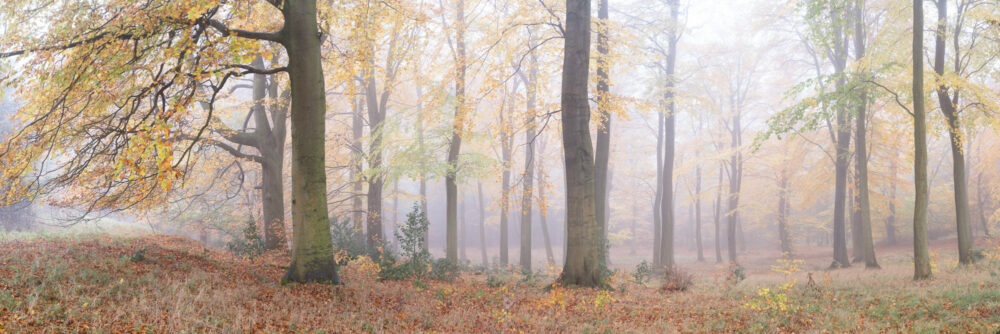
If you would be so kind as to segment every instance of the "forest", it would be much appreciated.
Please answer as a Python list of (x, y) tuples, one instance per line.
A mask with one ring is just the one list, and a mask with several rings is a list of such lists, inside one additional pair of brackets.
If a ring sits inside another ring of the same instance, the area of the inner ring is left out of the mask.
[(0, 3), (0, 333), (536, 333), (815, 332), (1000, 333), (1000, 0), (10, 0)]

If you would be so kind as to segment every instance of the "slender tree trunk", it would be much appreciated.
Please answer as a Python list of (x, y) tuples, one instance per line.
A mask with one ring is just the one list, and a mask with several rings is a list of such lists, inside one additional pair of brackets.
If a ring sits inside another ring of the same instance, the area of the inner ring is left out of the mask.
[[(541, 227), (543, 235), (543, 240), (545, 245), (547, 262), (550, 267), (554, 267), (556, 264), (551, 243), (550, 235), (547, 224), (547, 211), (540, 207), (539, 214)], [(537, 191), (539, 203), (547, 203), (545, 189), (546, 184), (543, 171), (542, 169), (544, 165), (542, 159), (542, 153), (536, 155), (538, 160), (538, 167), (536, 168), (538, 183)], [(539, 145), (538, 152), (544, 152), (544, 140)]]
[(465, 135), (466, 111), (465, 80), (466, 66), (464, 0), (458, 0), (457, 6), (456, 35), (456, 108), (452, 134), (447, 157), (448, 169), (446, 176), (446, 212), (447, 220), (446, 243), (446, 260), (458, 264), (458, 253), (457, 244), (458, 240), (457, 215), (456, 211), (458, 192), (457, 186), (458, 160), (463, 136)]
[[(954, 96), (949, 96), (949, 87), (942, 83), (935, 87), (941, 109), (948, 123), (948, 130), (952, 155), (953, 169), (953, 178), (956, 220), (958, 239), (958, 246), (959, 264), (972, 264), (974, 260), (972, 253), (973, 242), (970, 223), (968, 192), (963, 143), (963, 137), (957, 108), (958, 92), (954, 92)], [(934, 1), (937, 5), (938, 19), (935, 37), (935, 53), (934, 70), (939, 77), (944, 76), (945, 56), (945, 39), (947, 35), (947, 0)], [(956, 40), (961, 31), (955, 31)], [(956, 54), (961, 50), (955, 49)], [(961, 57), (956, 55), (957, 60)]]
[(734, 151), (731, 156), (730, 167), (728, 203), (727, 223), (727, 244), (728, 258), (731, 263), (737, 263), (737, 245), (736, 245), (740, 188), (741, 188), (739, 172), (740, 160), (740, 151), (741, 109), (733, 103), (734, 114), (732, 120), (732, 127), (730, 149)]
[(590, 52), (591, 0), (567, 0), (564, 40), (564, 56), (562, 77), (561, 100), (563, 141), (565, 160), (567, 239), (565, 264), (558, 282), (565, 286), (575, 285), (594, 287), (604, 285), (601, 273), (599, 254), (597, 243), (599, 238), (595, 213), (595, 197), (593, 147), (589, 130), (590, 116), (588, 90)]
[(664, 131), (665, 117), (661, 111), (658, 115), (656, 164), (657, 168), (656, 183), (656, 188), (652, 210), (653, 208), (654, 223), (653, 221), (654, 239), (654, 250), (653, 263), (655, 268), (662, 268), (661, 250), (660, 252), (661, 245), (662, 229), (662, 213), (661, 208), (662, 202), (663, 184), (662, 180), (663, 176), (663, 159)]
[[(423, 93), (422, 86), (418, 84), (416, 89), (417, 95), (417, 116), (418, 114), (417, 128), (418, 146), (420, 151), (424, 153), (424, 116), (422, 110), (422, 97)], [(421, 171), (419, 175), (419, 193), (422, 212), (427, 213), (427, 188), (426, 181), (427, 177), (425, 173)], [(424, 230), (424, 234), (422, 238), (422, 246), (424, 251), (429, 251), (429, 225), (428, 228)]]
[(697, 261), (701, 262), (705, 262), (703, 251), (701, 224), (701, 182), (702, 178), (700, 164), (696, 168), (696, 173), (695, 198), (694, 205), (695, 227), (695, 234), (697, 250)]
[[(674, 266), (674, 227), (675, 223), (673, 205), (673, 174), (675, 146), (675, 111), (676, 104), (674, 100), (675, 74), (675, 68), (677, 48), (677, 27), (672, 27), (669, 31), (668, 53), (666, 61), (666, 81), (664, 99), (667, 106), (667, 111), (664, 135), (665, 153), (662, 180), (663, 184), (661, 209), (662, 228), (661, 245), (660, 249), (662, 266), (670, 268)], [(679, 9), (679, 0), (669, 0), (671, 15), (671, 22), (678, 23)]]
[[(861, 91), (857, 108), (855, 131), (856, 138), (855, 143), (856, 179), (858, 196), (856, 202), (860, 231), (860, 245), (854, 246), (862, 248), (862, 258), (867, 268), (872, 269), (880, 268), (876, 258), (872, 232), (868, 177), (868, 158), (866, 133), (867, 129), (867, 91)], [(855, 46), (856, 58), (860, 61), (865, 55), (865, 35), (863, 18), (864, 0), (858, 0), (855, 9)]]
[(791, 241), (788, 224), (788, 210), (789, 206), (788, 189), (788, 171), (787, 167), (783, 167), (779, 177), (779, 199), (778, 222), (780, 246), (782, 252), (785, 257), (791, 257), (793, 251)]
[(482, 184), (481, 182), (477, 183), (478, 193), (479, 214), (480, 232), (480, 247), (483, 267), (488, 267), (489, 263), (487, 253), (486, 233), (485, 232), (486, 227), (485, 222), (485, 214), (486, 210), (483, 197)]
[(459, 202), (460, 210), (460, 214), (459, 218), (460, 222), (460, 237), (459, 235), (460, 243), (460, 253), (459, 257), (462, 262), (466, 262), (468, 259), (466, 255), (467, 241), (466, 224), (467, 226), (466, 217), (465, 204), (465, 200), (464, 196)]
[(336, 264), (334, 260), (327, 206), (325, 153), (325, 92), (315, 0), (299, 0), (287, 3), (282, 9), (285, 23), (283, 30), (283, 43), (288, 54), (288, 73), (292, 90), (291, 113), (292, 149), (292, 198), (293, 236), (292, 260), (284, 280), (300, 282), (321, 281), (340, 283)]
[[(379, 258), (385, 241), (383, 230), (382, 196), (384, 185), (384, 179), (379, 171), (368, 177), (367, 206), (367, 248), (369, 255), (373, 258)], [(386, 115), (381, 112), (376, 89), (375, 74), (371, 70), (365, 72), (366, 86), (366, 103), (368, 111), (368, 120), (371, 140), (369, 144), (368, 161), (370, 170), (380, 171), (382, 167), (382, 149), (383, 135), (382, 126)]]
[(632, 237), (632, 241), (630, 244), (630, 255), (637, 255), (636, 247), (637, 235), (637, 231), (636, 227), (638, 218), (638, 210), (635, 202), (633, 202), (632, 205), (633, 210), (630, 228), (630, 234)]
[(595, 157), (595, 176), (596, 212), (599, 240), (599, 248), (602, 265), (606, 266), (607, 254), (609, 246), (605, 237), (607, 230), (606, 209), (606, 203), (608, 184), (608, 168), (610, 152), (611, 127), (610, 96), (609, 88), (610, 84), (609, 75), (610, 66), (609, 61), (608, 10), (608, 0), (598, 0), (597, 44), (596, 71), (597, 81), (596, 86), (597, 116), (599, 120), (599, 126), (597, 130)]
[[(537, 134), (535, 121), (536, 113), (537, 75), (537, 58), (533, 52), (529, 58), (529, 73), (525, 81), (526, 93), (525, 146), (524, 179), (521, 200), (521, 229), (520, 239), (521, 243), (520, 256), (520, 263), (523, 270), (531, 272), (532, 228), (532, 207), (535, 160), (535, 141)], [(529, 41), (534, 42), (531, 33), (529, 29)]]
[(927, 215), (929, 196), (927, 161), (926, 124), (926, 113), (924, 105), (923, 78), (923, 0), (913, 0), (913, 39), (912, 46), (913, 80), (912, 88), (914, 125), (914, 145), (915, 151), (914, 162), (915, 197), (913, 227), (914, 249), (914, 280), (929, 279), (932, 275), (929, 254), (927, 236)]
[(890, 172), (891, 174), (889, 188), (889, 199), (888, 203), (889, 215), (886, 221), (886, 242), (891, 245), (896, 243), (896, 209), (895, 204), (897, 191), (895, 181), (897, 177), (897, 173), (895, 157), (890, 161)]
[[(364, 209), (363, 206), (363, 183), (361, 175), (363, 171), (362, 139), (364, 129), (363, 110), (360, 99), (355, 97), (352, 116), (352, 149), (354, 150), (351, 163), (352, 197), (352, 223), (359, 236), (364, 232), (365, 228), (362, 221)], [(365, 242), (365, 240), (358, 240), (358, 242)]]
[(716, 198), (714, 204), (714, 225), (715, 229), (714, 236), (716, 260), (717, 263), (721, 263), (723, 260), (721, 253), (720, 223), (720, 212), (721, 204), (722, 184), (724, 168), (722, 164), (720, 164), (718, 178), (716, 193)]
[(985, 206), (986, 204), (983, 199), (983, 195), (984, 190), (982, 186), (982, 172), (977, 173), (977, 206), (980, 218), (981, 225), (983, 230), (984, 236), (989, 237), (991, 236), (985, 211)]
[[(846, 221), (847, 219), (845, 209), (847, 190), (847, 182), (849, 163), (849, 149), (851, 134), (847, 111), (845, 107), (838, 106), (836, 112), (836, 127), (835, 191), (833, 229), (833, 262), (830, 268), (845, 268), (850, 266), (850, 259), (847, 250)], [(836, 90), (840, 91), (847, 81), (841, 76), (845, 70), (847, 58), (847, 48), (845, 28), (846, 13), (844, 8), (835, 8), (831, 14), (834, 16), (835, 26), (833, 49), (829, 57), (834, 66), (835, 74), (842, 77), (835, 82)]]
[(509, 119), (502, 118), (501, 123), (505, 123), (508, 125), (502, 125), (503, 128), (501, 136), (501, 147), (503, 170), (502, 169), (501, 192), (501, 202), (500, 207), (501, 211), (500, 228), (500, 263), (502, 267), (507, 267), (509, 263), (509, 240), (510, 230), (509, 232), (510, 208), (511, 203), (510, 196), (511, 171), (512, 139), (510, 132)]

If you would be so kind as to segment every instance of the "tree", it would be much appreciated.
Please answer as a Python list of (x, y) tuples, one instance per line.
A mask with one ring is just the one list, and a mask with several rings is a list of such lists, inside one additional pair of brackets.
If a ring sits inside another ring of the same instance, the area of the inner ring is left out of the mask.
[(446, 186), (446, 258), (453, 263), (458, 263), (458, 253), (457, 244), (458, 240), (457, 215), (457, 200), (458, 194), (457, 183), (458, 161), (467, 120), (467, 111), (465, 90), (466, 60), (465, 29), (466, 31), (464, 0), (458, 0), (456, 5), (455, 40), (455, 94), (456, 98), (455, 115), (452, 124), (452, 131), (447, 158), (448, 168), (445, 180)]
[(674, 195), (673, 180), (673, 174), (675, 150), (675, 123), (676, 113), (675, 88), (676, 84), (675, 71), (678, 35), (679, 0), (669, 0), (671, 25), (668, 31), (668, 42), (664, 70), (665, 79), (664, 102), (667, 106), (666, 110), (664, 134), (665, 153), (663, 167), (661, 201), (660, 205), (662, 224), (660, 242), (660, 256), (662, 266), (669, 268), (675, 266), (674, 257), (674, 209), (673, 199)]
[(591, 0), (566, 0), (566, 18), (564, 22), (564, 52), (561, 93), (563, 146), (565, 163), (567, 239), (565, 263), (558, 282), (565, 286), (574, 285), (594, 287), (603, 285), (597, 241), (598, 240), (595, 212), (595, 197), (593, 147), (589, 128), (590, 116), (588, 92), (588, 83), (590, 55)]
[[(520, 263), (523, 270), (531, 272), (532, 226), (532, 205), (535, 162), (535, 140), (538, 135), (536, 121), (537, 112), (536, 108), (537, 98), (538, 64), (538, 58), (533, 48), (528, 56), (528, 72), (526, 76), (523, 71), (517, 71), (525, 85), (526, 94), (525, 137), (525, 151), (521, 210)], [(527, 32), (528, 36), (529, 47), (535, 42), (530, 27)], [(545, 230), (547, 235), (547, 228), (543, 227)], [(552, 254), (550, 249), (548, 254)]]
[(913, 80), (912, 84), (914, 131), (914, 168), (915, 198), (913, 222), (914, 257), (914, 280), (928, 279), (932, 275), (928, 248), (927, 233), (927, 216), (929, 195), (927, 161), (927, 142), (926, 113), (924, 105), (923, 72), (923, 0), (913, 0), (913, 24), (912, 57)]
[(608, 185), (608, 167), (610, 156), (611, 127), (610, 94), (609, 34), (608, 19), (609, 13), (608, 0), (598, 0), (597, 44), (596, 71), (597, 80), (596, 97), (597, 112), (599, 123), (597, 130), (595, 157), (595, 203), (598, 233), (598, 244), (602, 266), (606, 266), (609, 245), (605, 236), (608, 227), (606, 218)]
[[(292, 215), (293, 219), (292, 262), (284, 279), (297, 282), (322, 281), (340, 283), (331, 243), (326, 197), (325, 146), (325, 92), (315, 0), (285, 1), (282, 5), (270, 0), (262, 11), (279, 10), (285, 24), (276, 33), (230, 28), (227, 21), (246, 18), (243, 3), (208, 6), (198, 1), (150, 1), (140, 4), (113, 2), (92, 5), (42, 6), (32, 12), (18, 11), (19, 6), (4, 6), (5, 15), (21, 17), (45, 17), (55, 29), (43, 32), (7, 31), (22, 36), (8, 41), (1, 47), (17, 50), (1, 54), (5, 57), (44, 57), (59, 53), (68, 60), (30, 68), (19, 74), (24, 78), (55, 75), (61, 79), (47, 81), (44, 90), (38, 91), (28, 114), (36, 117), (14, 141), (29, 140), (34, 150), (13, 153), (9, 150), (2, 154), (4, 160), (35, 161), (39, 153), (75, 148), (51, 145), (68, 139), (80, 148), (54, 183), (33, 186), (68, 187), (74, 180), (106, 187), (102, 193), (122, 201), (97, 198), (90, 207), (107, 206), (123, 207), (150, 199), (156, 187), (169, 189), (173, 181), (183, 176), (180, 166), (188, 161), (194, 145), (203, 134), (215, 109), (211, 106), (198, 129), (185, 128), (199, 87), (207, 87), (210, 107), (229, 79), (253, 73), (266, 75), (287, 72), (290, 82), (292, 145)], [(238, 62), (247, 58), (247, 42), (255, 46), (262, 40), (284, 45), (288, 60), (288, 66), (262, 70)], [(50, 119), (51, 111), (78, 108), (73, 118)], [(115, 87), (114, 95), (98, 92), (97, 87)], [(187, 135), (172, 133), (190, 129), (192, 140), (180, 140)], [(100, 96), (100, 103), (80, 104), (75, 103)], [(46, 129), (52, 126), (75, 130), (57, 133)], [(108, 182), (93, 182), (95, 175)], [(48, 93), (64, 96), (55, 99)]]
[[(858, 222), (860, 237), (860, 245), (856, 243), (855, 248), (861, 247), (866, 268), (880, 268), (875, 256), (874, 243), (872, 234), (870, 200), (869, 202), (867, 137), (867, 114), (868, 102), (867, 97), (868, 93), (865, 85), (861, 85), (857, 105), (855, 132), (855, 151), (857, 194), (856, 206)], [(865, 56), (865, 37), (863, 9), (864, 0), (857, 0), (854, 10), (855, 14), (854, 21), (855, 27), (854, 42), (856, 57), (859, 61)]]
[[(938, 83), (935, 90), (938, 97), (940, 108), (946, 120), (952, 155), (953, 179), (956, 221), (958, 238), (958, 247), (959, 263), (965, 265), (974, 263), (972, 251), (973, 242), (970, 224), (967, 171), (963, 143), (964, 139), (959, 118), (960, 111), (957, 106), (960, 95), (960, 89), (949, 87), (945, 77), (945, 63), (947, 30), (948, 0), (936, 0), (938, 16), (935, 35), (934, 70), (937, 76)], [(955, 75), (962, 75), (964, 62), (960, 48), (961, 34), (965, 17), (963, 10), (968, 3), (960, 0), (957, 14), (956, 25), (953, 30), (955, 63), (954, 68)]]

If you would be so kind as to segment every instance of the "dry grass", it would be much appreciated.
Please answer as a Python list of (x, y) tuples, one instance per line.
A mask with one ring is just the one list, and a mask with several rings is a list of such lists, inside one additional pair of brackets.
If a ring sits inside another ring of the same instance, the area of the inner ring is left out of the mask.
[[(505, 274), (488, 286), (486, 274), (465, 273), (456, 283), (404, 281), (377, 282), (377, 266), (362, 258), (341, 269), (346, 285), (277, 285), (288, 257), (271, 253), (255, 260), (239, 259), (182, 237), (154, 236), (124, 239), (103, 236), (81, 239), (45, 239), (0, 243), (0, 332), (259, 332), (545, 332), (549, 333), (614, 332), (800, 332), (809, 330), (850, 331), (920, 331), (993, 332), (1000, 329), (1000, 280), (996, 276), (998, 261), (969, 268), (952, 268), (945, 256), (938, 260), (935, 280), (913, 283), (904, 253), (883, 255), (883, 270), (869, 271), (857, 267), (829, 272), (815, 271), (811, 260), (789, 275), (773, 272), (767, 257), (747, 258), (748, 279), (736, 285), (725, 283), (726, 267), (709, 264), (690, 264), (696, 283), (686, 291), (670, 293), (660, 290), (658, 281), (638, 286), (622, 271), (612, 279), (613, 292), (563, 288), (542, 289), (551, 277), (528, 280), (516, 274)], [(132, 256), (142, 248), (145, 260), (133, 261)]]

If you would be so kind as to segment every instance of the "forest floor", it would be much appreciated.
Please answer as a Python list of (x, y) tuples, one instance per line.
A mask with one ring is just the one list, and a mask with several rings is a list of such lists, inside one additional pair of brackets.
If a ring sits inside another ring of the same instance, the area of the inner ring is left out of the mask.
[(711, 262), (695, 263), (681, 255), (681, 265), (694, 276), (694, 284), (685, 291), (665, 291), (658, 278), (639, 284), (628, 271), (620, 271), (611, 278), (610, 290), (596, 290), (557, 287), (546, 289), (555, 273), (526, 276), (508, 272), (465, 272), (453, 283), (428, 280), (377, 281), (378, 266), (363, 257), (340, 269), (345, 285), (304, 284), (278, 285), (288, 255), (270, 252), (254, 259), (238, 258), (183, 237), (159, 235), (131, 236), (86, 235), (70, 237), (42, 237), (25, 240), (0, 240), (0, 332), (353, 332), (400, 333), (423, 332), (467, 333), (520, 332), (538, 333), (790, 332), (820, 331), (839, 332), (997, 332), (1000, 328), (1000, 245), (987, 239), (978, 241), (988, 257), (972, 267), (957, 267), (950, 242), (932, 244), (936, 274), (932, 280), (914, 282), (908, 247), (880, 247), (881, 270), (865, 270), (863, 264), (828, 272), (829, 257), (820, 250), (804, 250), (801, 260), (781, 261), (778, 255), (751, 252), (744, 255), (745, 279), (737, 283), (731, 268)]

